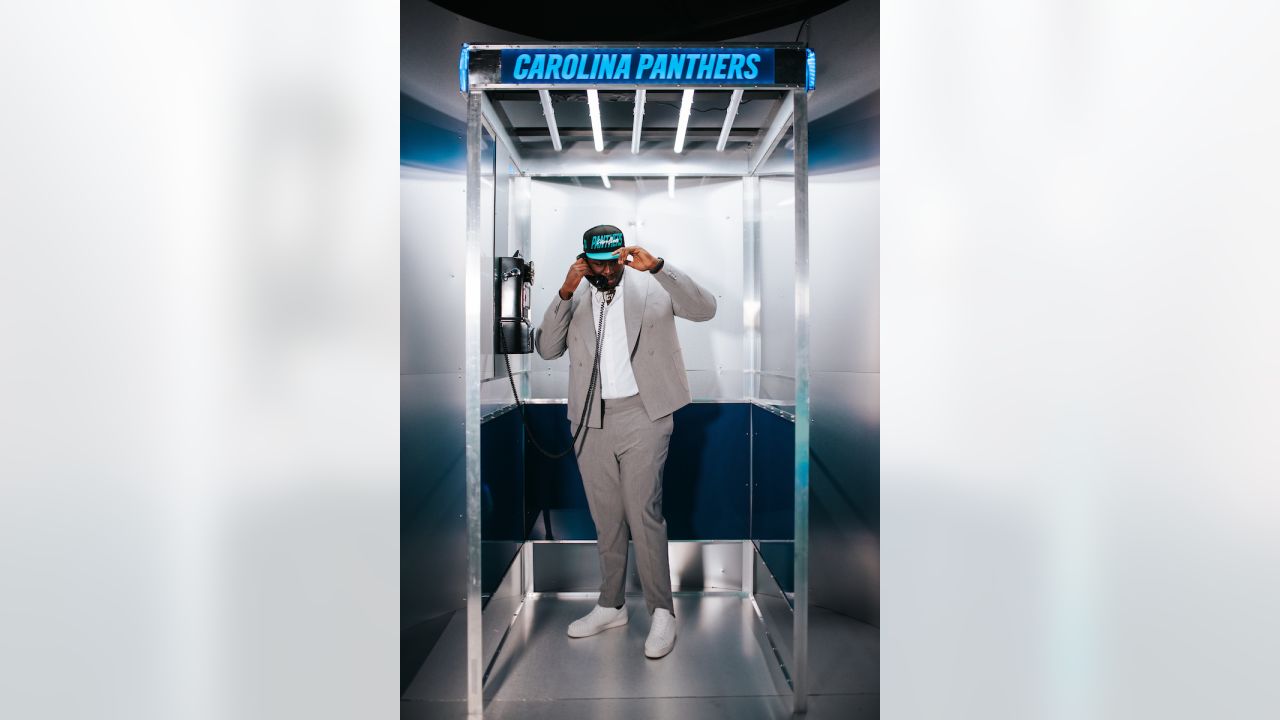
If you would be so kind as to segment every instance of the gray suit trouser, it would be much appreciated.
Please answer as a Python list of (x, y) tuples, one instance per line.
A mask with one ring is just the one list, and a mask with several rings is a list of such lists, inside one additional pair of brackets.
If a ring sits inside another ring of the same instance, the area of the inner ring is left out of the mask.
[(602, 579), (598, 605), (612, 608), (624, 602), (629, 530), (635, 545), (635, 554), (646, 605), (650, 615), (656, 608), (665, 608), (674, 614), (669, 564), (667, 532), (662, 503), (663, 473), (673, 427), (673, 415), (669, 414), (655, 421), (649, 420), (640, 397), (636, 394), (625, 398), (604, 400), (603, 428), (586, 427), (577, 458), (597, 536)]

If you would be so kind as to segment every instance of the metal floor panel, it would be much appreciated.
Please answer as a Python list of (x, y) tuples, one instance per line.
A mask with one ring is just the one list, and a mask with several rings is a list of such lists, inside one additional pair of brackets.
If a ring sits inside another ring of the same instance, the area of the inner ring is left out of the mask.
[[(730, 697), (593, 699), (508, 701), (496, 700), (486, 703), (483, 720), (640, 720), (667, 718), (674, 720), (782, 720), (793, 717), (802, 720), (874, 720), (879, 717), (879, 694), (856, 695), (810, 695), (808, 711), (803, 715), (792, 715), (790, 696), (752, 696)], [(464, 702), (436, 703), (435, 702), (402, 703), (401, 720), (467, 720)]]
[(678, 637), (671, 653), (655, 661), (644, 656), (643, 649), (651, 623), (641, 595), (627, 595), (628, 625), (585, 638), (569, 638), (566, 633), (567, 625), (590, 611), (597, 599), (532, 596), (518, 616), (485, 687), (486, 701), (703, 697), (786, 695), (790, 692), (748, 598), (741, 594), (675, 593), (674, 600)]
[[(567, 638), (566, 625), (591, 609), (597, 598), (533, 595), (518, 616), (486, 687), (485, 720), (541, 720), (689, 718), (695, 720), (771, 720), (791, 717), (791, 697), (748, 598), (737, 595), (735, 594), (674, 593), (679, 635), (671, 653), (656, 661), (642, 656), (648, 625), (642, 594), (627, 595), (630, 623), (587, 638)], [(813, 675), (807, 715), (807, 720), (854, 720), (879, 717), (878, 628), (811, 606), (811, 668)], [(402, 720), (466, 720), (465, 702), (427, 699), (463, 696), (462, 633), (452, 622), (436, 651), (419, 674), (401, 706)]]
[(407, 689), (402, 694), (402, 699), (413, 700), (466, 699), (466, 612), (457, 611), (450, 614), (446, 627), (425, 661), (415, 674)]
[(809, 690), (812, 695), (878, 693), (880, 684), (879, 661), (879, 629), (836, 612), (811, 605), (809, 620)]

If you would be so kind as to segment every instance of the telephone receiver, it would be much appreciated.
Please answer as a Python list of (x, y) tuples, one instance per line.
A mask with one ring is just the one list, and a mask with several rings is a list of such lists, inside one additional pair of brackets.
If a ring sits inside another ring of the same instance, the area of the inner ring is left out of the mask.
[[(598, 290), (603, 291), (608, 289), (608, 279), (603, 275), (593, 273), (589, 273), (583, 277), (589, 282)], [(582, 259), (586, 259), (586, 253), (583, 252), (578, 254), (577, 258)]]
[(532, 326), (530, 320), (531, 293), (534, 276), (534, 264), (522, 257), (517, 250), (512, 257), (496, 257), (494, 272), (495, 289), (494, 294), (494, 353), (515, 354), (527, 354), (532, 352)]

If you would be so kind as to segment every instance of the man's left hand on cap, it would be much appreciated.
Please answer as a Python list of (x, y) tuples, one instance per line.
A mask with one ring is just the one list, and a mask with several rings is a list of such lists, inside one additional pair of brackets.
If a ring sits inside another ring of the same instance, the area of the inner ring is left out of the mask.
[(650, 271), (659, 266), (659, 259), (654, 256), (642, 247), (636, 246), (627, 246), (618, 250), (618, 263), (624, 263), (639, 271)]

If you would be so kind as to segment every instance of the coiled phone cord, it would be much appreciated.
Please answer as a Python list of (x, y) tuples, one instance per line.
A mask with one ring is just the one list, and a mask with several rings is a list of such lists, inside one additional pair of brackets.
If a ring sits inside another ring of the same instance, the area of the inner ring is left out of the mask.
[(596, 387), (603, 342), (603, 328), (605, 323), (607, 303), (602, 298), (600, 308), (600, 317), (597, 330), (597, 339), (592, 371), (588, 391), (579, 423), (578, 431), (573, 435), (569, 448), (562, 452), (554, 454), (547, 451), (538, 443), (530, 428), (525, 411), (525, 407), (518, 394), (510, 364), (508, 349), (503, 331), (498, 333), (503, 351), (504, 359), (514, 397), (520, 412), (526, 435), (535, 448), (543, 455), (550, 459), (558, 459), (570, 453), (578, 442), (580, 436), (584, 438), (587, 428), (586, 420), (589, 412)]

